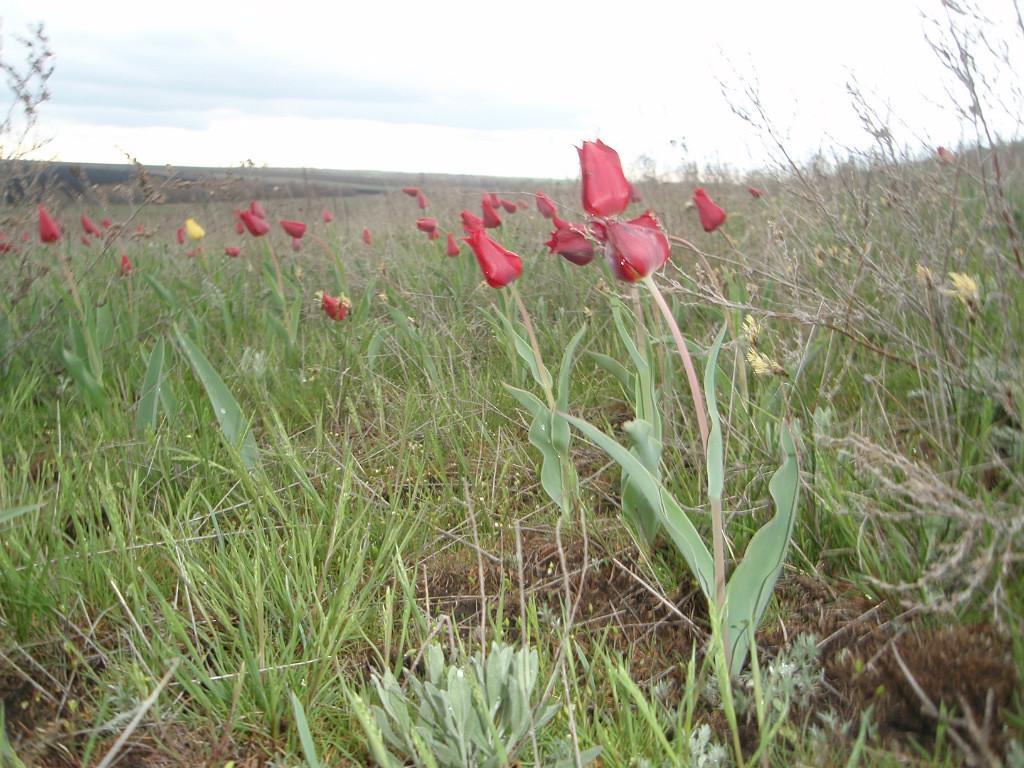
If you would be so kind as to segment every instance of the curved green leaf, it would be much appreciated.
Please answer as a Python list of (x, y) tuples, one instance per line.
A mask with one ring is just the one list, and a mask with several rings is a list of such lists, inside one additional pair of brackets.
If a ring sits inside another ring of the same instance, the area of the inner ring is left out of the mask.
[(198, 347), (186, 336), (176, 328), (178, 342), (197, 376), (203, 385), (224, 437), (231, 446), (238, 450), (243, 463), (250, 470), (255, 468), (259, 461), (259, 452), (253, 436), (236, 400), (227, 388), (219, 374)]
[(742, 561), (737, 565), (727, 586), (726, 615), (730, 647), (730, 668), (734, 674), (742, 669), (754, 639), (754, 633), (762, 618), (782, 569), (796, 520), (799, 489), (799, 465), (795, 445), (788, 426), (783, 425), (780, 441), (783, 454), (783, 462), (770, 481), (769, 490), (775, 505), (775, 515), (756, 532), (749, 542)]
[(710, 498), (721, 500), (724, 486), (724, 468), (723, 445), (720, 416), (717, 406), (716, 386), (717, 359), (728, 327), (723, 325), (710, 350), (705, 368), (704, 383), (705, 394), (710, 422), (710, 429), (707, 452), (708, 493)]
[(564, 417), (589, 440), (603, 450), (623, 468), (636, 483), (637, 488), (651, 508), (657, 511), (662, 524), (690, 568), (703, 592), (709, 600), (714, 593), (714, 573), (712, 557), (696, 529), (672, 494), (653, 476), (635, 455), (603, 432), (584, 420), (570, 416)]
[(135, 430), (137, 435), (141, 436), (145, 434), (147, 430), (155, 431), (158, 423), (158, 417), (165, 356), (164, 340), (160, 338), (154, 346), (149, 359), (141, 390), (141, 396), (136, 417)]

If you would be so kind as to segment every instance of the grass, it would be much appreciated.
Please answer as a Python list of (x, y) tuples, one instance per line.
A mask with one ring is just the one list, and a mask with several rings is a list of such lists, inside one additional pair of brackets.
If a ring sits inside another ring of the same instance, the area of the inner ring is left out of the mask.
[[(1023, 383), (1019, 367), (1024, 294), (998, 225), (966, 168), (950, 219), (949, 168), (911, 162), (882, 175), (776, 179), (760, 201), (725, 183), (708, 189), (730, 213), (726, 239), (699, 233), (682, 185), (640, 185), (669, 228), (705, 250), (718, 275), (712, 281), (686, 248), (677, 248), (661, 282), (700, 366), (728, 311), (738, 324), (749, 311), (766, 326), (758, 346), (786, 369), (786, 380), (746, 374), (742, 341), (727, 341), (718, 395), (725, 428), (727, 527), (736, 553), (771, 513), (766, 484), (777, 463), (777, 420), (790, 415), (801, 425), (803, 484), (800, 518), (780, 588), (759, 635), (758, 674), (738, 683), (741, 702), (723, 709), (706, 650), (708, 623), (678, 557), (665, 546), (639, 550), (619, 518), (617, 475), (602, 454), (577, 436), (572, 444), (590, 530), (585, 556), (579, 527), (564, 523), (541, 490), (526, 418), (502, 385), (530, 388), (527, 372), (495, 331), (492, 312), (509, 298), (485, 286), (468, 250), (453, 260), (414, 230), (415, 204), (398, 192), (346, 203), (346, 217), (313, 230), (297, 256), (274, 231), (287, 285), (282, 305), (262, 241), (234, 236), (228, 207), (149, 206), (135, 217), (154, 236), (119, 239), (102, 254), (69, 236), (52, 248), (29, 246), (26, 263), (39, 272), (22, 297), (5, 296), (0, 321), (0, 510), (29, 509), (0, 528), (0, 680), (7, 737), (27, 764), (97, 765), (122, 735), (118, 764), (313, 764), (365, 764), (371, 759), (348, 696), (369, 691), (372, 671), (402, 674), (431, 640), (472, 651), (486, 637), (529, 642), (563, 712), (538, 735), (542, 748), (560, 742), (603, 747), (603, 765), (679, 764), (715, 750), (762, 765), (956, 765), (971, 753), (1004, 755), (1024, 725), (1019, 684), (1024, 589), (1020, 578)], [(549, 366), (583, 324), (583, 349), (624, 359), (606, 294), (633, 295), (596, 264), (580, 270), (542, 251), (548, 224), (531, 211), (508, 215), (498, 237), (527, 264), (519, 284)], [(657, 347), (667, 482), (709, 540), (698, 432), (680, 367), (654, 308), (640, 304)], [(102, 401), (91, 403), (59, 354), (83, 321), (55, 258), (60, 248), (89, 317), (105, 306), (111, 321), (94, 352), (102, 361)], [(569, 410), (610, 431), (631, 415), (616, 382), (584, 354), (574, 366)], [(164, 344), (163, 388), (152, 431), (135, 428), (151, 353)], [(192, 349), (207, 361), (240, 411), (230, 431), (212, 405)], [(433, 214), (451, 228), (478, 193), (429, 190)], [(208, 229), (204, 255), (187, 259), (172, 234), (188, 214)], [(977, 276), (982, 296), (974, 309), (941, 292), (949, 270)], [(999, 704), (981, 737), (964, 724), (965, 705), (990, 688)], [(353, 312), (340, 324), (326, 319), (312, 297), (317, 290), (350, 295)], [(321, 205), (300, 200), (274, 203), (270, 217), (315, 220)], [(784, 666), (800, 633), (818, 633), (817, 657)], [(862, 178), (914, 194), (897, 200), (843, 183)], [(564, 588), (583, 595), (573, 627), (565, 627)], [(923, 716), (910, 677), (945, 712)], [(20, 263), (8, 255), (0, 266), (6, 284), (15, 285)], [(565, 186), (551, 195), (573, 212), (577, 193)], [(929, 662), (964, 680), (944, 689)], [(116, 275), (122, 250), (136, 266), (129, 279)], [(222, 246), (245, 240), (241, 259), (223, 257)], [(918, 663), (904, 676), (894, 665), (895, 654)], [(934, 284), (917, 280), (917, 263), (931, 268)], [(358, 242), (363, 225), (374, 230), (373, 248)], [(947, 651), (941, 628), (963, 632)], [(991, 669), (969, 649), (987, 648)], [(918, 640), (934, 654), (911, 657)]]

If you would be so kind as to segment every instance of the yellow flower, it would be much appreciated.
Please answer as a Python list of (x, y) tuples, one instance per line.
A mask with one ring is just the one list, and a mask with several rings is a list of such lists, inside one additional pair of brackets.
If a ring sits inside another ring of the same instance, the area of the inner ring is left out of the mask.
[(185, 223), (186, 232), (190, 240), (195, 241), (201, 240), (205, 235), (205, 230), (192, 218), (188, 218)]
[(746, 357), (754, 373), (759, 376), (770, 376), (775, 375), (782, 376), (786, 376), (785, 371), (780, 364), (771, 358), (753, 348), (749, 348)]
[(748, 314), (744, 317), (743, 324), (743, 335), (747, 341), (752, 346), (756, 346), (761, 329), (761, 326), (752, 315)]
[(974, 278), (964, 273), (950, 272), (949, 276), (952, 286), (941, 290), (945, 294), (954, 297), (964, 305), (972, 316), (977, 311), (980, 300), (979, 286)]

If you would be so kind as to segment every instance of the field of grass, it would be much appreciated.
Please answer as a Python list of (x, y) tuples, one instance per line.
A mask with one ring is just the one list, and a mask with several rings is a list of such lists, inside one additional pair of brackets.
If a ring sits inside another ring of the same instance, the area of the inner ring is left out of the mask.
[[(319, 221), (326, 199), (267, 202), (273, 232), (262, 239), (235, 235), (230, 203), (99, 209), (91, 198), (53, 207), (67, 230), (58, 244), (28, 242), (0, 260), (0, 648), (4, 733), (0, 765), (373, 765), (375, 682), (389, 671), (410, 698), (442, 652), (458, 678), (493, 641), (536, 652), (535, 716), (511, 764), (532, 765), (601, 765), (1024, 765), (1024, 586), (1021, 581), (1024, 546), (1024, 276), (1019, 255), (1024, 185), (1016, 147), (1003, 147), (1003, 198), (982, 172), (987, 156), (811, 169), (759, 180), (761, 199), (728, 182), (705, 185), (730, 215), (721, 231), (705, 235), (688, 205), (692, 184), (638, 183), (646, 202), (677, 241), (667, 267), (656, 276), (702, 375), (719, 328), (727, 329), (714, 380), (723, 429), (726, 550), (735, 559), (773, 512), (769, 486), (786, 424), (795, 437), (801, 469), (797, 519), (782, 574), (758, 633), (754, 661), (728, 683), (718, 676), (708, 608), (685, 561), (664, 535), (648, 546), (622, 518), (618, 463), (576, 431), (569, 446), (580, 492), (565, 514), (542, 488), (529, 417), (505, 385), (540, 393), (500, 318), (520, 318), (508, 289), (489, 288), (466, 245), (455, 259), (415, 229), (416, 203), (398, 190), (349, 199), (329, 225)], [(530, 202), (493, 234), (525, 262), (516, 286), (530, 314), (543, 360), (554, 373), (572, 337), (584, 330), (572, 367), (567, 409), (620, 441), (636, 407), (606, 362), (631, 363), (611, 307), (625, 309), (635, 343), (648, 353), (662, 425), (661, 478), (705, 541), (712, 541), (704, 458), (689, 390), (667, 326), (646, 292), (616, 280), (600, 260), (578, 268), (543, 248), (552, 226), (533, 207), (533, 189), (508, 180), (500, 196)], [(432, 216), (461, 235), (458, 210), (478, 208), (481, 190), (424, 184)], [(81, 245), (76, 220), (80, 212), (116, 221), (103, 242)], [(174, 234), (188, 216), (207, 228), (202, 252), (190, 258)], [(349, 296), (352, 311), (339, 323), (322, 313), (316, 291)], [(755, 347), (776, 369), (760, 376), (748, 364), (747, 315), (760, 325)], [(579, 189), (548, 186), (564, 217), (580, 221)], [(295, 254), (275, 221), (295, 218), (311, 226)], [(34, 228), (33, 208), (5, 209), (11, 233)], [(978, 292), (955, 288), (950, 272), (972, 277)], [(539, 725), (541, 695), (558, 710)], [(280, 298), (268, 240), (283, 272)], [(239, 259), (223, 256), (225, 245), (242, 245)], [(119, 276), (122, 252), (135, 271)]]

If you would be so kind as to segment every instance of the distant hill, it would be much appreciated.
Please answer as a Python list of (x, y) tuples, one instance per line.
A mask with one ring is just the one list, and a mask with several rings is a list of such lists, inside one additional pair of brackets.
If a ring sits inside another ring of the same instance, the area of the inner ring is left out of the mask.
[(139, 202), (151, 193), (166, 202), (191, 202), (215, 200), (234, 200), (250, 197), (265, 199), (291, 199), (305, 197), (331, 197), (378, 194), (404, 186), (443, 187), (484, 190), (506, 188), (512, 183), (518, 187), (534, 183), (551, 185), (551, 180), (508, 179), (500, 177), (289, 168), (238, 167), (230, 168), (151, 166), (124, 164), (72, 163), (51, 163), (31, 161), (1, 161), (0, 166), (0, 186), (5, 204), (19, 204), (55, 194), (71, 199), (87, 194), (96, 194), (111, 202)]

